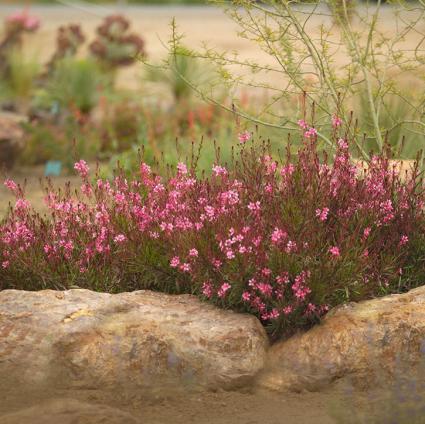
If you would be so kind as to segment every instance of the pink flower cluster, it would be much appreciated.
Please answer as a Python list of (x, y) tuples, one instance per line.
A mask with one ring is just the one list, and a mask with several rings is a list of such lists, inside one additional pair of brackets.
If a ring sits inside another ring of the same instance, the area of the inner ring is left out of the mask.
[(157, 175), (143, 162), (131, 181), (120, 174), (111, 181), (90, 176), (88, 164), (82, 160), (74, 165), (83, 182), (80, 195), (74, 198), (69, 191), (49, 192), (45, 199), (51, 215), (47, 219), (37, 215), (23, 197), (22, 190), (9, 179), (4, 184), (17, 196), (17, 203), (0, 227), (0, 288), (11, 287), (24, 275), (39, 282), (43, 288), (48, 281), (54, 287), (70, 280), (81, 287), (91, 287), (93, 281), (106, 281), (114, 291), (117, 280), (131, 288), (156, 286), (168, 291), (196, 293), (220, 305), (254, 313), (277, 333), (314, 321), (334, 305), (346, 299), (347, 293), (363, 298), (379, 294), (399, 285), (400, 271), (408, 264), (411, 241), (424, 233), (424, 196), (417, 168), (405, 182), (395, 175), (386, 157), (374, 157), (362, 174), (353, 164), (346, 141), (336, 142), (337, 150), (332, 162), (320, 160), (314, 144), (306, 140), (294, 163), (289, 156), (282, 162), (242, 148), (238, 160), (232, 166), (214, 165), (211, 177), (196, 178), (194, 171), (180, 162), (174, 175), (167, 178)]
[(18, 27), (30, 32), (37, 30), (40, 24), (40, 20), (37, 17), (29, 15), (28, 10), (23, 10), (25, 11), (20, 11), (13, 14), (7, 17), (6, 21), (8, 25)]

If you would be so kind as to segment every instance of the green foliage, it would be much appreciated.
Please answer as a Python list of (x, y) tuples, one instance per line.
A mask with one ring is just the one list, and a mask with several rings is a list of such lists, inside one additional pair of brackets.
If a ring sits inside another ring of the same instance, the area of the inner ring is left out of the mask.
[[(404, 89), (388, 94), (378, 117), (379, 127), (386, 131), (384, 137), (387, 143), (391, 146), (394, 156), (398, 158), (415, 158), (418, 152), (418, 148), (423, 147), (424, 139), (423, 128), (421, 124), (422, 117), (420, 112), (413, 106), (417, 101), (418, 94), (413, 87), (405, 87)], [(358, 131), (363, 131), (367, 134), (373, 133), (373, 122), (368, 110), (367, 103), (368, 103), (366, 87), (362, 87), (357, 93), (357, 97), (353, 106), (356, 116), (361, 124)], [(367, 137), (365, 147), (369, 151), (375, 151), (379, 148), (374, 137)]]
[(194, 93), (187, 81), (190, 81), (198, 86), (204, 86), (212, 76), (212, 69), (208, 64), (190, 56), (186, 53), (187, 49), (181, 49), (180, 51), (169, 55), (163, 64), (155, 66), (147, 65), (146, 68), (144, 79), (151, 82), (161, 83), (165, 84), (173, 96), (176, 103), (183, 101), (187, 101), (192, 97)]
[(27, 100), (33, 93), (37, 76), (40, 70), (40, 64), (33, 58), (29, 57), (20, 50), (13, 50), (7, 54), (7, 64), (8, 72), (3, 77), (0, 82), (1, 97), (10, 100)]
[(66, 58), (58, 62), (51, 78), (47, 83), (45, 91), (40, 94), (38, 101), (42, 104), (47, 105), (49, 109), (55, 105), (61, 109), (68, 110), (72, 109), (77, 110), (84, 114), (89, 114), (98, 102), (100, 90), (106, 82), (104, 75), (100, 71), (98, 66), (93, 60), (87, 59), (82, 59)]
[(54, 128), (46, 125), (42, 126), (29, 124), (25, 124), (26, 136), (26, 143), (19, 162), (29, 165), (34, 165), (43, 164), (49, 160), (60, 160), (64, 157), (65, 151), (61, 137), (57, 133)]

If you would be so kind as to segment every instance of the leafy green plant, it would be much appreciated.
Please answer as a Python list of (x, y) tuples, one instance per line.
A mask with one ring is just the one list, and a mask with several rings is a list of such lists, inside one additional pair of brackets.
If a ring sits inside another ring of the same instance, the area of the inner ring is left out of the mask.
[(190, 100), (194, 93), (191, 87), (186, 81), (190, 81), (198, 86), (205, 86), (213, 74), (211, 67), (204, 61), (192, 57), (182, 52), (177, 53), (171, 53), (161, 65), (146, 65), (144, 79), (150, 82), (161, 83), (165, 85), (173, 96), (175, 103), (181, 103), (183, 99), (186, 101)]
[(0, 79), (1, 96), (3, 100), (12, 101), (17, 103), (18, 108), (28, 103), (35, 90), (37, 78), (41, 68), (40, 64), (33, 58), (29, 57), (20, 50), (10, 50), (6, 57), (8, 72)]
[(62, 111), (77, 110), (84, 114), (89, 114), (97, 104), (99, 100), (99, 92), (105, 80), (103, 75), (98, 66), (93, 60), (87, 59), (82, 59), (66, 58), (57, 62), (52, 76), (49, 80), (44, 91), (40, 95), (39, 102), (49, 107), (49, 109), (55, 105)]
[(54, 126), (48, 125), (39, 125), (30, 123), (26, 123), (24, 128), (26, 133), (24, 150), (21, 155), (20, 160), (21, 164), (32, 165), (44, 164), (47, 160), (62, 160), (66, 155), (65, 141), (62, 135)]
[[(415, 91), (414, 87), (406, 87), (399, 93), (391, 93), (386, 96), (386, 100), (379, 116), (379, 127), (385, 129), (384, 137), (391, 148), (395, 157), (408, 159), (415, 158), (418, 152), (418, 148), (423, 147), (424, 136), (422, 127), (420, 123), (424, 116), (413, 106), (417, 100), (415, 96), (419, 95)], [(357, 98), (354, 99), (353, 108), (359, 123), (358, 131), (367, 134), (373, 133), (373, 122), (368, 112), (367, 102), (368, 102), (366, 89), (364, 87), (356, 92)], [(366, 136), (365, 143), (365, 148), (368, 151), (376, 151), (378, 148), (375, 137)]]

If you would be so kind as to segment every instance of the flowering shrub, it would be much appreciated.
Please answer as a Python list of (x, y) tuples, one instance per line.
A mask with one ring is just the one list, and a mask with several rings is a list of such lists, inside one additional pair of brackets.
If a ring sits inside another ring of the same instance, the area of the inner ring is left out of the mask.
[(9, 70), (8, 57), (13, 49), (18, 49), (21, 47), (23, 35), (26, 32), (34, 32), (39, 28), (40, 22), (37, 17), (29, 15), (28, 10), (17, 12), (7, 17), (5, 23), (4, 33), (0, 42), (0, 76), (3, 78), (7, 77)]
[(179, 162), (176, 171), (167, 177), (156, 175), (147, 164), (141, 163), (139, 173), (128, 181), (119, 170), (113, 180), (91, 179), (89, 168), (83, 160), (74, 165), (82, 180), (81, 191), (75, 198), (67, 188), (63, 191), (47, 190), (46, 202), (50, 210), (48, 218), (37, 215), (25, 199), (23, 189), (8, 179), (5, 184), (16, 194), (16, 203), (0, 228), (0, 289), (11, 288), (27, 289), (81, 287), (112, 292), (148, 288), (175, 293), (192, 293), (226, 308), (249, 312), (258, 316), (274, 335), (291, 332), (295, 329), (315, 322), (333, 306), (346, 302), (404, 290), (425, 281), (425, 251), (424, 186), (418, 168), (414, 167), (408, 175), (399, 176), (386, 156), (375, 156), (361, 169), (353, 163), (349, 150), (350, 141), (336, 136), (342, 128), (335, 128), (336, 153), (332, 159), (317, 153), (315, 130), (302, 121), (303, 144), (295, 158), (288, 152), (285, 158), (276, 160), (269, 155), (267, 144), (257, 145), (248, 132), (239, 135), (239, 152), (231, 166), (215, 165), (210, 176), (197, 177), (196, 171)]

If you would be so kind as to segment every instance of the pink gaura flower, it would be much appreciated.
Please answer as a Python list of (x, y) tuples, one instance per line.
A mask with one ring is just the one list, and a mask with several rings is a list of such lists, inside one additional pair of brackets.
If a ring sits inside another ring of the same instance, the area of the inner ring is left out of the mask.
[(287, 306), (282, 309), (282, 312), (286, 315), (288, 315), (292, 313), (293, 311), (293, 307), (290, 305)]
[(224, 167), (216, 165), (212, 168), (213, 174), (213, 175), (218, 176), (226, 176), (228, 173), (227, 169)]
[(277, 283), (280, 284), (288, 284), (290, 281), (288, 272), (284, 272), (277, 276), (276, 279)]
[(317, 136), (317, 130), (313, 127), (310, 128), (306, 131), (304, 133), (304, 137), (308, 138), (312, 138), (316, 136)]
[(11, 180), (9, 179), (10, 178), (6, 179), (4, 183), (5, 187), (7, 187), (12, 193), (17, 194), (18, 194), (19, 190), (19, 188), (15, 181)]
[(178, 267), (180, 263), (180, 258), (178, 256), (174, 256), (171, 260), (170, 262), (170, 266), (174, 268)]
[(227, 259), (234, 259), (235, 257), (235, 255), (233, 251), (229, 249), (229, 250), (226, 251), (226, 255)]
[(241, 298), (242, 296), (242, 300), (246, 302), (250, 300), (251, 296), (251, 294), (249, 292), (245, 291), (244, 293), (243, 291)]
[(335, 113), (332, 117), (332, 127), (335, 129), (341, 126), (342, 124), (342, 119), (337, 116)]
[(332, 256), (337, 257), (341, 256), (340, 255), (340, 251), (339, 247), (335, 246), (333, 246), (329, 248), (329, 252)]
[(24, 199), (20, 198), (18, 199), (17, 199), (15, 204), (15, 208), (18, 212), (19, 210), (23, 211), (28, 210), (30, 207), (30, 202)]
[(295, 241), (289, 240), (286, 245), (285, 250), (285, 252), (289, 254), (296, 250), (297, 249), (297, 245)]
[(341, 138), (342, 139), (339, 139), (337, 143), (339, 148), (343, 150), (344, 150), (348, 149), (349, 145), (348, 145), (347, 141)]
[(399, 242), (399, 246), (403, 246), (407, 244), (409, 240), (409, 237), (406, 235), (402, 235)]
[(191, 267), (189, 263), (182, 263), (180, 266), (180, 270), (184, 272), (189, 272), (191, 271)]
[(181, 162), (180, 161), (177, 165), (177, 169), (178, 173), (179, 176), (183, 176), (188, 174), (188, 172), (187, 168), (185, 164)]
[(238, 138), (240, 143), (243, 144), (250, 140), (251, 136), (251, 134), (247, 131), (245, 131), (238, 134)]
[(222, 261), (221, 261), (217, 259), (213, 259), (212, 262), (212, 266), (213, 264), (214, 268), (219, 269), (222, 265)]
[(221, 298), (225, 297), (227, 292), (231, 287), (231, 285), (227, 283), (223, 283), (217, 293), (220, 298)]
[(10, 24), (16, 24), (21, 26), (27, 31), (33, 31), (37, 30), (40, 24), (40, 21), (38, 17), (32, 16), (29, 15), (27, 10), (23, 10), (25, 11), (20, 11), (13, 14), (7, 17), (6, 21)]
[(369, 236), (371, 232), (371, 228), (370, 227), (366, 227), (363, 232), (363, 239), (367, 239)]
[(271, 275), (272, 274), (272, 270), (269, 268), (263, 268), (261, 272), (263, 276), (266, 276), (267, 277)]
[(321, 210), (322, 209), (316, 209), (316, 217), (318, 217), (319, 221), (323, 222), (327, 220), (329, 211), (329, 208), (326, 207)]
[(89, 167), (86, 162), (87, 161), (81, 160), (80, 161), (75, 163), (74, 165), (74, 169), (77, 171), (81, 178), (87, 178), (89, 171)]
[(199, 254), (197, 249), (193, 248), (191, 250), (190, 248), (189, 255), (191, 257), (198, 257), (198, 253)]
[(255, 201), (257, 202), (250, 202), (248, 205), (248, 209), (252, 212), (259, 212), (261, 209), (261, 205), (260, 201)]
[(122, 242), (126, 241), (126, 236), (122, 234), (119, 234), (114, 237), (114, 242), (117, 243), (124, 243)]
[(275, 227), (271, 235), (271, 240), (273, 244), (277, 245), (287, 237), (287, 233), (279, 228), (277, 227)]
[(213, 289), (212, 285), (210, 281), (207, 281), (203, 283), (202, 288), (202, 294), (208, 298), (211, 298), (213, 294)]
[(308, 127), (308, 125), (305, 120), (301, 119), (297, 121), (298, 125), (301, 129), (306, 130)]

